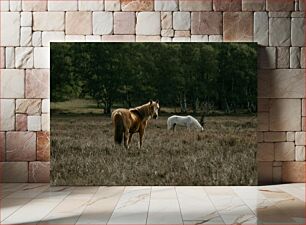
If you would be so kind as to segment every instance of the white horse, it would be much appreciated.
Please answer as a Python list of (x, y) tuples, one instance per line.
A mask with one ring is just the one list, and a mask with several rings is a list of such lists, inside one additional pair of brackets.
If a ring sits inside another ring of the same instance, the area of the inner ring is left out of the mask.
[(176, 115), (169, 117), (167, 121), (167, 128), (168, 130), (172, 130), (174, 131), (176, 125), (186, 126), (189, 131), (192, 128), (197, 129), (195, 130), (203, 131), (204, 129), (198, 121), (193, 117), (189, 115), (187, 116), (179, 116)]

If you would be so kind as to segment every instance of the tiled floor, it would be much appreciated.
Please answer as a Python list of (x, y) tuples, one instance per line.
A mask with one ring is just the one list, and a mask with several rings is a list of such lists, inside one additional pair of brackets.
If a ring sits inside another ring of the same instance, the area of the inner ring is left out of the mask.
[(1, 224), (29, 223), (34, 224), (158, 224), (278, 224), (305, 224), (305, 184), (291, 184), (255, 187), (140, 187), (134, 186), (120, 187), (50, 187), (46, 184), (1, 184)]

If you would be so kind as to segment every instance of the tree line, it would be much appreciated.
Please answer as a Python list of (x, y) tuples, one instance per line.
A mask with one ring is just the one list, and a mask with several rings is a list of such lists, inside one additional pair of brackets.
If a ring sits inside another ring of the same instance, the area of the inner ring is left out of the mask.
[(257, 50), (255, 44), (221, 43), (51, 43), (51, 101), (64, 101), (75, 98), (93, 98), (104, 113), (109, 114), (114, 106), (127, 107), (127, 108), (144, 103), (150, 99), (159, 99), (162, 106), (178, 106), (183, 113), (190, 109), (195, 113), (204, 109), (214, 109), (232, 113), (242, 109), (252, 112), (256, 111), (257, 84), (256, 71)]

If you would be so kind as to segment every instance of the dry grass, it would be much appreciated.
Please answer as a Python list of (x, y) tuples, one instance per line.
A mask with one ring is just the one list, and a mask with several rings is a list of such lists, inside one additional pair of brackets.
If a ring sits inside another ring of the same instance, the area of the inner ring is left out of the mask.
[(126, 151), (123, 147), (113, 146), (113, 133), (110, 118), (101, 116), (68, 116), (52, 115), (51, 122), (52, 147), (51, 151), (52, 159), (52, 170), (51, 175), (53, 184), (58, 185), (257, 185), (257, 180), (255, 154), (256, 148), (256, 120), (252, 117), (243, 116), (237, 117), (207, 117), (205, 132), (189, 132), (184, 128), (178, 128), (176, 132), (166, 132), (166, 117), (161, 117), (157, 120), (151, 120), (146, 130), (143, 148), (138, 150), (138, 134), (134, 135), (130, 149)]

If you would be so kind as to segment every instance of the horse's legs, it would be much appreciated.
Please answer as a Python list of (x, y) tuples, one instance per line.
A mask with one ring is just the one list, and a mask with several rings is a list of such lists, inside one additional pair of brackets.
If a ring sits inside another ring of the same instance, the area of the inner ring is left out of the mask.
[(192, 130), (191, 129), (191, 124), (189, 123), (188, 122), (186, 126), (188, 131)]
[(174, 123), (172, 127), (173, 133), (175, 130), (176, 123)]
[(139, 148), (143, 147), (142, 146), (142, 141), (144, 133), (144, 130), (140, 129), (139, 132), (139, 137), (140, 141), (139, 144)]
[(133, 133), (130, 133), (129, 136), (128, 144), (130, 145), (132, 139)]
[(124, 133), (124, 145), (127, 150), (129, 148), (128, 143), (128, 137), (129, 133), (130, 132), (126, 131)]

